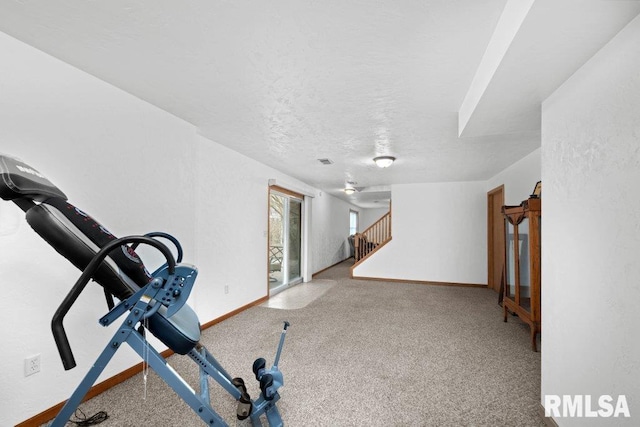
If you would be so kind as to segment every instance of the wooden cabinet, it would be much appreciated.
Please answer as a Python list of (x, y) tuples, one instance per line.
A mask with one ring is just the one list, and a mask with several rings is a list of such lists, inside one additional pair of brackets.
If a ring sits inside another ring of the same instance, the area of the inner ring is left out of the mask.
[(505, 251), (503, 301), (504, 321), (506, 322), (510, 311), (515, 314), (530, 326), (531, 342), (533, 351), (537, 351), (537, 334), (541, 332), (541, 244), (540, 240), (541, 222), (541, 199), (535, 198), (530, 198), (518, 206), (503, 206), (502, 211), (505, 217)]

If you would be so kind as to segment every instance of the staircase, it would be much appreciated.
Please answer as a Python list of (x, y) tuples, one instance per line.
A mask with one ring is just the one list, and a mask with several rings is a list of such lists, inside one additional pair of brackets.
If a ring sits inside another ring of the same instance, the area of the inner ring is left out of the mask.
[(354, 237), (354, 252), (355, 262), (351, 270), (358, 265), (375, 252), (391, 240), (391, 211), (388, 212), (373, 224), (361, 233), (356, 233)]

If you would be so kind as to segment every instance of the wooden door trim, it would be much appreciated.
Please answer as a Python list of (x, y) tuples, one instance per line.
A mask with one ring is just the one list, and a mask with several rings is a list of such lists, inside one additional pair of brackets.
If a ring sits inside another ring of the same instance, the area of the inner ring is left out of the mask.
[[(493, 284), (494, 270), (493, 260), (496, 255), (502, 257), (504, 254), (494, 254), (493, 227), (494, 222), (492, 206), (493, 197), (500, 197), (500, 205), (504, 205), (505, 196), (504, 191), (504, 184), (503, 184), (491, 190), (487, 194), (487, 283), (488, 287)], [(495, 289), (492, 285), (490, 289)]]
[(270, 192), (273, 191), (293, 197), (302, 200), (304, 200), (304, 195), (285, 188), (275, 185), (270, 185), (269, 188)]

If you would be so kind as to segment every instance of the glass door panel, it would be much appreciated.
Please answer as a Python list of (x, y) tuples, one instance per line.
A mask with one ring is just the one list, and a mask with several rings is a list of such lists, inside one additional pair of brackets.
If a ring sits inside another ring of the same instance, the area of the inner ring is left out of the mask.
[(286, 198), (273, 192), (270, 196), (269, 231), (269, 252), (268, 256), (269, 268), (269, 280), (270, 288), (275, 288), (284, 284), (284, 270), (283, 266), (284, 256), (284, 207)]
[(285, 289), (290, 285), (296, 284), (302, 281), (301, 267), (302, 263), (302, 199), (271, 190), (270, 195), (269, 222), (269, 288), (272, 295)]
[(520, 306), (527, 311), (530, 311), (531, 307), (530, 299), (531, 293), (529, 265), (529, 219), (525, 217), (518, 226), (519, 246), (518, 245), (519, 253), (519, 260)]
[(288, 201), (288, 233), (287, 256), (287, 270), (289, 282), (295, 281), (301, 277), (301, 247), (302, 223), (301, 219), (302, 209), (302, 205), (301, 200), (291, 198)]
[(506, 240), (507, 244), (506, 247), (506, 273), (505, 282), (506, 296), (512, 299), (515, 299), (515, 260), (514, 231), (514, 226), (509, 221), (505, 220)]

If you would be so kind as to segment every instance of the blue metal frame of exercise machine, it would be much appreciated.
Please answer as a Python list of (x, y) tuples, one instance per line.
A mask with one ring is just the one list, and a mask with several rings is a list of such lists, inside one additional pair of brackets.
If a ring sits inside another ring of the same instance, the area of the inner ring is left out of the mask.
[(200, 366), (200, 393), (196, 393), (192, 387), (185, 382), (156, 350), (147, 343), (144, 336), (136, 327), (158, 311), (161, 305), (167, 307), (167, 317), (173, 315), (185, 304), (197, 276), (197, 270), (194, 266), (175, 263), (173, 256), (166, 246), (154, 238), (143, 236), (132, 236), (115, 240), (103, 247), (92, 260), (56, 311), (52, 323), (52, 330), (65, 368), (70, 369), (76, 365), (62, 322), (66, 314), (109, 252), (122, 245), (143, 243), (155, 247), (165, 256), (167, 263), (153, 274), (154, 278), (151, 282), (133, 295), (112, 308), (99, 322), (103, 326), (108, 326), (125, 313), (129, 313), (121, 325), (87, 374), (52, 423), (50, 427), (63, 427), (69, 419), (118, 349), (126, 342), (195, 412), (208, 425), (227, 425), (211, 406), (207, 377), (214, 379), (238, 402), (237, 416), (240, 420), (249, 417), (253, 426), (261, 426), (260, 418), (264, 413), (270, 426), (275, 427), (283, 425), (276, 403), (280, 397), (277, 390), (283, 385), (283, 375), (277, 367), (289, 323), (285, 321), (273, 366), (267, 370), (263, 358), (254, 361), (254, 373), (260, 382), (261, 396), (255, 401), (251, 400), (242, 379), (231, 377), (205, 347), (198, 343), (187, 355)]

